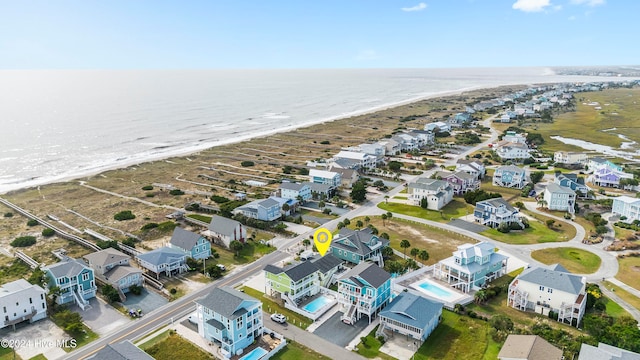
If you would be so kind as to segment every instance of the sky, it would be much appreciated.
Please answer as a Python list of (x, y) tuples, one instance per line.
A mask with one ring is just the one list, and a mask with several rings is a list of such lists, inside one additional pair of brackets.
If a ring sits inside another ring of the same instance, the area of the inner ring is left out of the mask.
[(299, 0), (170, 0), (0, 0), (0, 69), (192, 69), (215, 68), (430, 68), (631, 65), (640, 64), (637, 21), (640, 10), (640, 1), (632, 0)]

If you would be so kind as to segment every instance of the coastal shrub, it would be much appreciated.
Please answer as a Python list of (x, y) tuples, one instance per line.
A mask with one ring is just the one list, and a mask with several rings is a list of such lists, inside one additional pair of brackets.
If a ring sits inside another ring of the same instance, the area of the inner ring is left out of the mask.
[(45, 237), (50, 237), (56, 234), (54, 230), (49, 228), (46, 228), (42, 230), (42, 235)]
[(28, 219), (27, 226), (33, 227), (31, 226), (35, 226), (39, 224), (37, 220), (33, 219), (30, 219), (29, 221)]
[(179, 189), (172, 189), (174, 190), (170, 190), (169, 193), (171, 195), (178, 196), (186, 194), (184, 193), (185, 192)]
[(129, 287), (129, 291), (135, 295), (140, 295), (142, 291), (142, 287), (137, 285), (132, 285)]
[(111, 285), (109, 284), (105, 284), (107, 285), (102, 286), (101, 291), (102, 293), (109, 303), (112, 303), (120, 301), (120, 297), (117, 290)]
[(174, 230), (177, 225), (178, 224), (172, 221), (164, 221), (166, 222), (159, 223), (157, 229), (162, 232), (169, 232)]
[(283, 168), (283, 173), (286, 174), (291, 174), (293, 167), (289, 165), (285, 165)]
[(158, 226), (158, 225), (159, 224), (151, 222), (153, 223), (148, 223), (142, 226), (141, 229), (142, 230), (148, 230), (159, 227)]
[(149, 191), (154, 189), (155, 188), (151, 185), (145, 185), (147, 186), (143, 186), (141, 189), (145, 191)]
[(127, 246), (135, 248), (136, 241), (137, 240), (131, 237), (128, 237), (122, 241), (122, 244)]
[(5, 214), (4, 212), (4, 217), (7, 218), (13, 217), (13, 213), (11, 212), (6, 212)]
[(118, 221), (123, 221), (128, 220), (135, 219), (135, 215), (129, 210), (124, 210), (114, 215), (114, 219)]
[[(537, 182), (541, 181), (544, 176), (544, 172), (542, 171), (535, 171), (537, 172), (532, 172), (530, 175), (531, 182), (534, 184), (539, 183)], [(539, 169), (541, 168), (539, 167), (538, 167)]]
[(150, 198), (154, 197), (156, 195), (153, 193), (147, 193), (146, 192), (145, 197)]
[(331, 144), (330, 143), (330, 141), (328, 140), (324, 140), (320, 142), (320, 144), (327, 145)]
[(246, 167), (250, 167), (255, 165), (256, 164), (252, 161), (242, 161), (241, 164), (241, 166)]
[(98, 240), (96, 243), (96, 245), (102, 249), (111, 248), (113, 248), (119, 250), (120, 248), (117, 241), (116, 240), (106, 241), (102, 240)]
[(498, 193), (494, 193), (488, 192), (482, 189), (476, 189), (478, 190), (471, 191), (464, 194), (464, 199), (466, 203), (474, 205), (479, 201), (481, 201), (493, 198), (497, 198), (502, 197), (502, 195)]
[(297, 170), (300, 175), (307, 175), (309, 174), (309, 170), (306, 168), (301, 168)]
[(33, 236), (22, 236), (13, 240), (10, 244), (11, 246), (16, 247), (27, 247), (32, 245), (36, 243), (36, 238)]

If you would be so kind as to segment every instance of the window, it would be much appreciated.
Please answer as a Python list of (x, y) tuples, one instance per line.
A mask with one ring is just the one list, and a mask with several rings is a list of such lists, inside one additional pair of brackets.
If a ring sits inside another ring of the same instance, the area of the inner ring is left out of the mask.
[(5, 314), (7, 311), (6, 306), (3, 306), (3, 310)]
[(90, 273), (86, 272), (82, 274), (82, 280), (84, 281), (88, 281), (89, 279), (89, 274)]
[(42, 303), (42, 308), (45, 309), (45, 303)]
[(542, 291), (544, 291), (544, 286), (539, 286), (539, 290)]
[(198, 247), (195, 248), (197, 254), (198, 253), (200, 252), (200, 248)]
[(552, 293), (553, 291), (553, 289), (552, 288), (548, 288), (548, 293)]
[(33, 302), (31, 296), (29, 299), (29, 303), (32, 304)]

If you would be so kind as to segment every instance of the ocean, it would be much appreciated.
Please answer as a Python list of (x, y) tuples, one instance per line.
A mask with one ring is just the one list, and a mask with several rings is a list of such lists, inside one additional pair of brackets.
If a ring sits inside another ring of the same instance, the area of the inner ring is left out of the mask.
[(16, 189), (85, 176), (109, 169), (193, 152), (218, 145), (334, 119), (350, 116), (441, 94), (503, 85), (565, 82), (606, 81), (604, 78), (556, 75), (551, 68), (533, 68), (427, 69), (221, 70), (0, 70), (0, 194)]

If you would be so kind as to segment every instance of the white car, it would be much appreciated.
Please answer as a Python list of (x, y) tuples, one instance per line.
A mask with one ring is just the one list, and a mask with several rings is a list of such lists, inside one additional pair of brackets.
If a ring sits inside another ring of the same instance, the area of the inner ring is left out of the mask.
[(280, 323), (282, 324), (286, 322), (286, 318), (283, 314), (275, 313), (271, 315), (271, 319), (275, 322)]
[(194, 312), (188, 317), (188, 321), (192, 323), (193, 324), (198, 324), (198, 317), (197, 312)]

